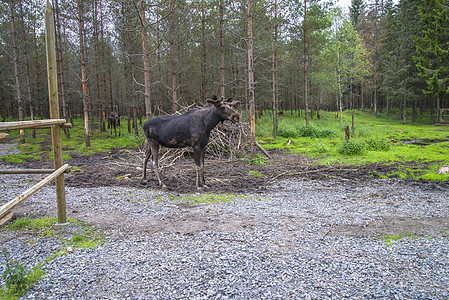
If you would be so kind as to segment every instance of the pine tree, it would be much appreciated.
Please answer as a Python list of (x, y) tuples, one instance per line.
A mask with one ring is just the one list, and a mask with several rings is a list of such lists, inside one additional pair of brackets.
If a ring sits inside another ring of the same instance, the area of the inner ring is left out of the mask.
[(415, 37), (417, 54), (414, 58), (417, 67), (419, 71), (419, 75), (424, 78), (427, 84), (427, 88), (422, 92), (436, 97), (436, 113), (439, 113), (440, 102), (443, 96), (449, 94), (449, 15), (446, 0), (422, 0), (419, 7), (420, 15), (420, 20), (424, 30), (422, 31), (423, 35)]

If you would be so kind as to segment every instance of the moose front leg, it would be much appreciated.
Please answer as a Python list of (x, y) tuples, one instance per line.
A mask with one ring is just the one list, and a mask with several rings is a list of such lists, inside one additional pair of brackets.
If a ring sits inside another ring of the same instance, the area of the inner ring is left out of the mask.
[(193, 147), (194, 153), (194, 158), (196, 169), (196, 186), (198, 190), (202, 189), (204, 186), (205, 181), (204, 178), (204, 149), (198, 146), (194, 146), (196, 147)]

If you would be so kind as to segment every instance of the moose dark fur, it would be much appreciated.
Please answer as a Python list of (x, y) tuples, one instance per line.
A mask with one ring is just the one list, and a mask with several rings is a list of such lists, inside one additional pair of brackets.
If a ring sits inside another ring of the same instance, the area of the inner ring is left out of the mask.
[(166, 187), (161, 178), (158, 169), (158, 154), (160, 146), (171, 148), (179, 148), (192, 146), (194, 154), (194, 159), (196, 166), (196, 185), (199, 190), (205, 185), (204, 172), (204, 166), (205, 148), (208, 143), (211, 130), (220, 122), (227, 120), (234, 122), (239, 122), (239, 115), (234, 108), (240, 102), (230, 98), (226, 100), (222, 99), (218, 99), (215, 95), (212, 99), (207, 99), (207, 102), (213, 104), (209, 107), (202, 109), (193, 109), (182, 115), (159, 116), (152, 118), (144, 123), (143, 128), (147, 141), (147, 146), (143, 168), (143, 178), (146, 179), (146, 168), (149, 157), (152, 156), (153, 167), (160, 186)]
[(112, 129), (114, 129), (115, 137), (117, 137), (117, 126), (119, 129), (119, 137), (121, 134), (120, 121), (120, 117), (118, 113), (114, 111), (112, 111), (109, 116), (108, 119), (109, 126), (111, 130), (111, 136), (112, 134)]

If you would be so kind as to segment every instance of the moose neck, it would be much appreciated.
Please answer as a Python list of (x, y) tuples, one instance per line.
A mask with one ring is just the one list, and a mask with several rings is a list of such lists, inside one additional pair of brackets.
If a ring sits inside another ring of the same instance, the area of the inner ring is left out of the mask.
[(207, 108), (206, 109), (205, 117), (204, 119), (204, 123), (206, 126), (208, 132), (210, 132), (219, 122), (224, 120), (223, 118), (218, 115), (218, 109), (214, 106), (213, 105)]

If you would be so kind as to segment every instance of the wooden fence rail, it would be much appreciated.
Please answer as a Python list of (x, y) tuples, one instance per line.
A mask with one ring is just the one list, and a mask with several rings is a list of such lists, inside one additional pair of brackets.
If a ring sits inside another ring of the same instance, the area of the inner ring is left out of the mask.
[[(1, 218), (9, 219), (12, 216), (8, 212), (20, 203), (35, 193), (51, 181), (64, 173), (69, 171), (69, 165), (65, 164), (57, 169), (4, 169), (0, 170), (0, 174), (37, 174), (52, 173), (34, 186), (7, 203), (0, 207), (0, 225), (6, 221)], [(66, 119), (48, 119), (46, 120), (20, 121), (18, 122), (0, 122), (0, 132), (22, 129), (35, 129), (50, 128), (54, 126), (71, 128), (71, 123), (66, 123)], [(65, 209), (65, 192), (58, 201), (58, 220), (61, 224), (66, 222)], [(61, 140), (52, 140), (53, 145), (60, 145), (57, 147), (61, 148)], [(57, 193), (64, 190), (64, 182), (62, 181), (62, 187), (58, 187), (57, 183)]]
[(21, 129), (31, 129), (50, 128), (54, 125), (61, 125), (61, 127), (70, 128), (73, 126), (69, 123), (68, 122), (67, 124), (65, 119), (47, 119), (45, 120), (22, 121), (16, 122), (0, 122), (0, 131), (7, 131)]
[(57, 170), (29, 189), (5, 204), (0, 207), (0, 219), (5, 215), (13, 208), (26, 199), (35, 193), (51, 181), (64, 172), (69, 168), (69, 164), (65, 164)]

